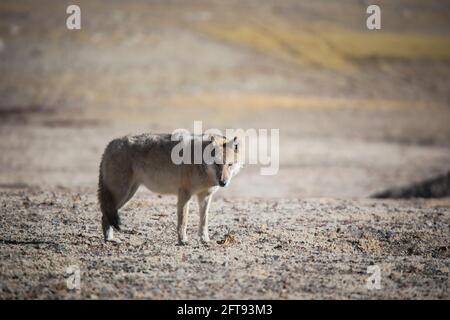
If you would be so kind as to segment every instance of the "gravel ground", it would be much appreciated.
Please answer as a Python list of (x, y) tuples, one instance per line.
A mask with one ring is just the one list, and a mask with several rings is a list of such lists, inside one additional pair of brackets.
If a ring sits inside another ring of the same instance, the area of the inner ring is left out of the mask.
[[(1, 235), (0, 244), (0, 296), (7, 299), (28, 298), (74, 299), (83, 298), (220, 299), (307, 299), (390, 298), (397, 299), (416, 298), (449, 299), (450, 258), (449, 253), (450, 199), (405, 201), (316, 199), (242, 200), (219, 198), (213, 202), (210, 228), (212, 239), (210, 245), (203, 245), (196, 239), (197, 213), (192, 211), (188, 231), (191, 241), (189, 246), (177, 246), (175, 228), (175, 198), (151, 196), (143, 191), (122, 210), (124, 231), (117, 234), (123, 243), (102, 243), (98, 211), (94, 192), (75, 193), (64, 190), (15, 190), (0, 192), (2, 213), (0, 220)], [(381, 271), (381, 289), (368, 290), (366, 283), (368, 277), (367, 266), (378, 265)], [(66, 282), (69, 275), (65, 272), (70, 265), (80, 268), (80, 290), (68, 290)]]

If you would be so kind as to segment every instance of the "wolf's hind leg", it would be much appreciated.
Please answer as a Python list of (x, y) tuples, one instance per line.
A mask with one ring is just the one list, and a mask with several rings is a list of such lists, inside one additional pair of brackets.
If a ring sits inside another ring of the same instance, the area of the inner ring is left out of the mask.
[(177, 223), (178, 243), (181, 245), (186, 245), (188, 242), (187, 235), (186, 233), (188, 220), (189, 208), (189, 202), (191, 195), (187, 191), (180, 189), (178, 193), (177, 214)]
[[(118, 210), (124, 206), (135, 194), (140, 184), (133, 184), (129, 186), (126, 185), (122, 188), (113, 192), (114, 198), (117, 201), (112, 210), (114, 213), (113, 215), (118, 222), (117, 225), (112, 225), (118, 230), (120, 230), (120, 219)], [(120, 242), (120, 240), (114, 238), (114, 231), (109, 222), (107, 217), (103, 216), (102, 223), (105, 241), (111, 241)]]
[(110, 224), (106, 216), (104, 214), (102, 217), (102, 226), (104, 238), (104, 241), (114, 241), (114, 232), (113, 228)]
[(131, 184), (127, 191), (123, 192), (123, 196), (122, 197), (118, 202), (117, 210), (123, 207), (135, 194), (138, 188), (139, 188), (139, 184), (137, 183), (133, 183), (135, 184)]
[(120, 230), (120, 219), (118, 211), (119, 208), (123, 207), (135, 193), (139, 186), (139, 184), (132, 184), (131, 181), (126, 181), (119, 185), (116, 183), (117, 188), (108, 188), (100, 176), (99, 191), (99, 197), (102, 214), (102, 226), (104, 238), (105, 241), (114, 241), (114, 232), (113, 227), (118, 230)]
[(98, 193), (98, 197), (101, 210), (102, 214), (102, 219), (101, 219), (104, 238), (105, 242), (113, 239), (113, 227), (119, 230), (120, 228), (120, 220), (117, 211), (115, 199), (114, 195), (110, 191), (105, 185), (101, 175), (100, 176), (99, 186)]

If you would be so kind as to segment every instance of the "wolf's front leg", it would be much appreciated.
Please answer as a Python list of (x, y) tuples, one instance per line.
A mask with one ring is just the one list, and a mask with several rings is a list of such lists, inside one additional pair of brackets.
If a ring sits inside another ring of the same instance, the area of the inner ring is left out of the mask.
[(186, 233), (188, 220), (189, 208), (189, 201), (191, 196), (189, 192), (180, 189), (178, 193), (177, 215), (178, 219), (177, 229), (178, 237), (178, 241), (180, 245), (186, 245), (188, 242), (187, 235)]
[(201, 193), (198, 195), (198, 199), (200, 214), (199, 235), (202, 241), (206, 243), (209, 242), (208, 222), (208, 218), (209, 208), (212, 196), (212, 193), (207, 192), (209, 193)]

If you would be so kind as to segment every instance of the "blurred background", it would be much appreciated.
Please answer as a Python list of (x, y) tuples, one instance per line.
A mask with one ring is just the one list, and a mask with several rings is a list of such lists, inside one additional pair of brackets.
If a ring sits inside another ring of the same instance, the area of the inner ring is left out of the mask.
[[(406, 185), (449, 172), (450, 162), (450, 1), (352, 1), (249, 0), (79, 1), (34, 1), (2, 0), (0, 6), (0, 188), (57, 188), (95, 192), (100, 157), (108, 141), (126, 134), (148, 132), (170, 132), (178, 128), (193, 129), (193, 120), (203, 120), (203, 128), (280, 128), (280, 170), (276, 176), (260, 176), (258, 166), (247, 166), (222, 195), (228, 197), (365, 197), (392, 187)], [(381, 8), (382, 30), (369, 31), (366, 26), (368, 4), (378, 4)], [(81, 7), (81, 30), (68, 30), (66, 9), (72, 3)]]

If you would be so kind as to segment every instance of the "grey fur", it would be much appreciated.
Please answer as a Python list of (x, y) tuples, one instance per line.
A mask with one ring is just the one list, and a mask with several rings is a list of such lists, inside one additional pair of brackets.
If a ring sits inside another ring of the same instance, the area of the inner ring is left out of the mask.
[[(208, 145), (212, 143), (217, 147), (215, 157), (225, 160), (224, 165), (214, 163), (188, 164), (174, 164), (171, 158), (172, 148), (180, 142), (171, 140), (171, 134), (140, 134), (142, 135), (127, 136), (111, 141), (106, 148), (102, 157), (99, 175), (98, 198), (102, 215), (102, 228), (105, 241), (113, 240), (113, 228), (120, 231), (120, 220), (118, 210), (132, 198), (140, 185), (146, 186), (149, 190), (163, 194), (174, 194), (178, 195), (177, 213), (178, 217), (177, 230), (179, 244), (187, 244), (186, 232), (189, 209), (189, 203), (192, 196), (197, 195), (200, 211), (200, 218), (199, 235), (204, 242), (209, 241), (208, 228), (208, 210), (213, 193), (218, 189), (218, 185), (224, 186), (228, 184), (232, 177), (240, 168), (237, 143), (231, 143), (222, 136), (191, 136), (184, 139), (201, 141), (202, 151)], [(236, 142), (235, 138), (231, 142)]]

